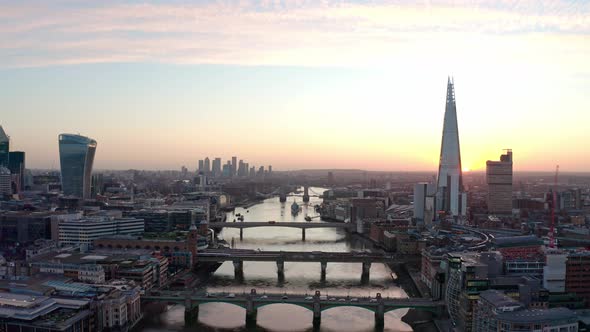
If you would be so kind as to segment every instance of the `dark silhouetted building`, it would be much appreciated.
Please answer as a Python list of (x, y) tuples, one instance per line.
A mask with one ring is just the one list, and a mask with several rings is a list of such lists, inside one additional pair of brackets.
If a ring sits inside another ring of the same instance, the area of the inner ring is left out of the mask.
[(512, 195), (513, 173), (513, 165), (512, 150), (508, 149), (506, 153), (500, 156), (500, 161), (487, 161), (486, 166), (486, 177), (488, 188), (488, 194), (487, 203), (489, 213), (509, 214), (512, 210)]
[(0, 166), (8, 167), (9, 163), (9, 138), (4, 131), (1, 125), (0, 127)]
[(24, 182), (25, 170), (25, 152), (18, 151), (14, 151), (9, 153), (9, 169), (13, 177), (13, 181), (16, 185), (17, 191), (22, 191), (24, 188), (25, 180)]

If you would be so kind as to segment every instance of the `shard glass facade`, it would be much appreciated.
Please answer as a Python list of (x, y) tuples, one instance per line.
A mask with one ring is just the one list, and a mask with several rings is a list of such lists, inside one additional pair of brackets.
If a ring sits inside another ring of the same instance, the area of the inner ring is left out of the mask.
[(437, 187), (437, 210), (446, 212), (454, 216), (460, 216), (465, 215), (466, 200), (466, 196), (463, 192), (463, 185), (461, 161), (459, 137), (455, 95), (454, 83), (449, 77), (447, 88), (446, 103), (441, 146)]

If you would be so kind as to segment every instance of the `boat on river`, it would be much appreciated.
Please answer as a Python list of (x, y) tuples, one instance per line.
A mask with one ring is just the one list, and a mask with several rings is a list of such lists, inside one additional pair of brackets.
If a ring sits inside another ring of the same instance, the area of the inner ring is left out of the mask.
[(299, 203), (298, 205), (296, 201), (295, 200), (291, 206), (291, 212), (293, 215), (297, 215), (300, 211), (300, 208)]

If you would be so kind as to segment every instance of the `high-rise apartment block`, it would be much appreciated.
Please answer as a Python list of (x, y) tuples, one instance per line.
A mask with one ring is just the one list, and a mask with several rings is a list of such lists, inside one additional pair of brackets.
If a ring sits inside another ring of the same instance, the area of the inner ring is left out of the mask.
[(215, 158), (212, 162), (212, 175), (216, 177), (221, 176), (222, 171), (221, 164), (221, 158)]
[(210, 160), (207, 156), (204, 160), (204, 168), (203, 170), (206, 175), (209, 175), (211, 171), (211, 167)]
[(487, 161), (486, 166), (486, 179), (488, 187), (488, 199), (487, 197), (488, 212), (498, 214), (509, 214), (512, 210), (512, 195), (513, 173), (513, 165), (512, 150), (507, 149), (505, 154), (500, 156), (500, 161)]
[(238, 168), (237, 161), (237, 157), (235, 156), (234, 155), (231, 159), (231, 176), (236, 176), (237, 174), (237, 166)]
[(93, 165), (97, 142), (90, 138), (78, 135), (68, 134), (61, 134), (59, 137), (59, 147), (61, 170), (61, 174), (62, 190), (64, 195), (87, 199), (91, 197), (91, 178)]

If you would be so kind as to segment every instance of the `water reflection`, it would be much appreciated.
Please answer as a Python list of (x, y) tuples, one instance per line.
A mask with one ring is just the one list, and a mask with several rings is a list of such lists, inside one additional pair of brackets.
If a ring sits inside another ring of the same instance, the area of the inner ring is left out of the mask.
[[(352, 297), (373, 296), (380, 292), (384, 297), (407, 297), (404, 291), (392, 283), (390, 268), (382, 264), (372, 264), (369, 284), (361, 285), (360, 280), (362, 264), (328, 263), (326, 281), (321, 283), (320, 263), (301, 263), (289, 262), (285, 263), (285, 282), (278, 282), (276, 264), (271, 262), (244, 262), (244, 277), (242, 281), (234, 280), (234, 270), (232, 262), (225, 262), (215, 273), (205, 290), (211, 293), (238, 293), (247, 292), (252, 288), (257, 288), (258, 292), (312, 294), (317, 290), (330, 296), (348, 296)], [(260, 308), (258, 312), (258, 326), (254, 328), (245, 328), (245, 309), (233, 305), (221, 303), (209, 303), (199, 307), (199, 325), (191, 329), (184, 329), (184, 307), (175, 305), (162, 315), (146, 322), (143, 332), (170, 331), (312, 331), (312, 312), (304, 308), (286, 304), (274, 304)], [(363, 241), (353, 239), (343, 229), (306, 229), (306, 241), (301, 241), (301, 230), (281, 227), (266, 227), (262, 228), (244, 229), (243, 240), (239, 241), (239, 229), (224, 229), (220, 235), (229, 243), (233, 243), (235, 248), (294, 251), (337, 251), (344, 252), (367, 249), (367, 244)], [(322, 202), (318, 197), (311, 197), (310, 204), (303, 204), (301, 197), (288, 197), (287, 203), (280, 203), (277, 196), (247, 209), (239, 208), (228, 215), (228, 221), (233, 221), (237, 214), (244, 215), (244, 222), (253, 221), (288, 221), (307, 222), (303, 219), (308, 215), (313, 218), (311, 222), (319, 222), (318, 214), (314, 211), (313, 206)], [(322, 312), (321, 331), (357, 332), (358, 331), (374, 331), (374, 313), (365, 309), (352, 307), (337, 307)], [(385, 314), (385, 331), (413, 331), (410, 327), (399, 319), (408, 311), (401, 309)], [(293, 217), (290, 207), (295, 199), (302, 207), (301, 212)], [(323, 188), (311, 188), (312, 192), (323, 193)]]

